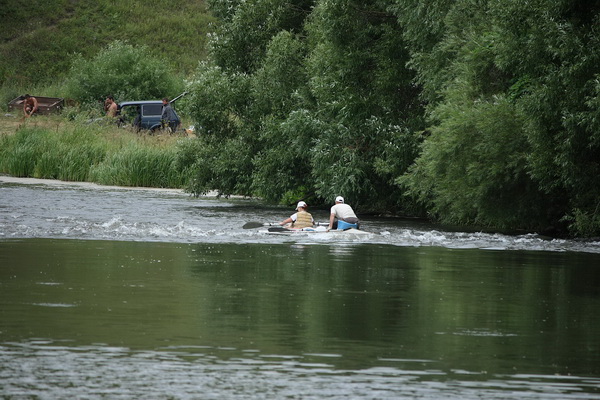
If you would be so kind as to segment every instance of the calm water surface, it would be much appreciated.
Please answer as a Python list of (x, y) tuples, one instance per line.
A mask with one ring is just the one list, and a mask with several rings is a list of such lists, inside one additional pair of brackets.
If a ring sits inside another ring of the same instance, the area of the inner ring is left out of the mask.
[[(534, 235), (512, 236), (474, 232), (451, 232), (431, 225), (388, 219), (365, 219), (364, 228), (374, 234), (355, 238), (329, 235), (268, 235), (260, 229), (241, 229), (245, 221), (281, 221), (294, 210), (264, 207), (252, 200), (195, 198), (173, 191), (131, 190), (3, 178), (0, 182), (0, 397), (11, 399), (388, 399), (600, 399), (600, 245), (596, 242), (549, 240)], [(318, 220), (326, 221), (326, 211), (313, 211)]]

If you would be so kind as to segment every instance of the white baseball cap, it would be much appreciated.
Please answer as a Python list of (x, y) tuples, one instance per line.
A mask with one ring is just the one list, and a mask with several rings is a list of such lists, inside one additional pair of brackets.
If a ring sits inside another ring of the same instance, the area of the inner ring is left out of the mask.
[(341, 196), (337, 196), (335, 200), (335, 202), (345, 203), (344, 202), (344, 198)]
[(299, 201), (301, 202), (298, 202), (296, 209), (297, 211), (299, 208), (303, 208), (307, 207), (307, 204), (303, 201)]

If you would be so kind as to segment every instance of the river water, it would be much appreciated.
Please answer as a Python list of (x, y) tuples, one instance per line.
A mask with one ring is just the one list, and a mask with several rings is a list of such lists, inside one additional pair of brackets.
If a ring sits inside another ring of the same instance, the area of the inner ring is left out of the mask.
[[(366, 235), (307, 234), (269, 235), (262, 229), (242, 229), (247, 221), (274, 222), (287, 218), (294, 210), (266, 206), (252, 199), (193, 198), (179, 191), (119, 188), (41, 180), (0, 177), (0, 397), (10, 399), (600, 399), (600, 242), (553, 240), (535, 235), (514, 236), (476, 232), (454, 231), (422, 222), (385, 218), (362, 218)], [(318, 221), (326, 221), (327, 210), (311, 210)]]

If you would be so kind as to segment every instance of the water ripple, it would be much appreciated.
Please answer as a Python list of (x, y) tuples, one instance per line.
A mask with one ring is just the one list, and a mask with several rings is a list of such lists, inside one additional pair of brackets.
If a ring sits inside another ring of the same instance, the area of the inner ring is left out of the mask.
[[(8, 398), (32, 398), (129, 399), (133, 398), (156, 399), (172, 398), (177, 399), (257, 399), (274, 398), (331, 399), (469, 399), (540, 399), (587, 400), (600, 399), (600, 379), (583, 377), (556, 375), (490, 375), (465, 371), (444, 371), (433, 369), (403, 369), (392, 366), (377, 366), (356, 370), (337, 369), (326, 363), (316, 363), (303, 360), (307, 356), (261, 355), (259, 351), (222, 350), (208, 346), (163, 349), (154, 351), (136, 351), (126, 348), (98, 345), (71, 347), (64, 343), (41, 339), (0, 345), (0, 375), (3, 397)], [(319, 358), (338, 357), (334, 354), (316, 354)], [(424, 360), (412, 360), (416, 365)], [(228, 356), (229, 351), (236, 353)]]

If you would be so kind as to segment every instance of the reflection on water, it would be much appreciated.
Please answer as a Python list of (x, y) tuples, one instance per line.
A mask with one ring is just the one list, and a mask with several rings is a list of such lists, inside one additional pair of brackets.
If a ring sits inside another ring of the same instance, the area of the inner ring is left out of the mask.
[(600, 399), (600, 322), (596, 317), (600, 308), (597, 254), (406, 247), (372, 244), (240, 243), (187, 243), (38, 239), (0, 240), (0, 393), (9, 398), (191, 398), (414, 399), (519, 399), (523, 398)]
[(503, 375), (455, 370), (442, 372), (429, 360), (381, 360), (380, 366), (349, 370), (337, 368), (328, 361), (336, 356), (313, 354), (294, 356), (261, 353), (253, 350), (239, 351), (235, 349), (203, 347), (168, 347), (152, 351), (133, 351), (127, 348), (93, 345), (74, 348), (64, 344), (40, 340), (34, 340), (29, 342), (0, 346), (0, 358), (2, 362), (3, 394), (9, 398), (100, 398), (123, 399), (127, 398), (162, 399), (168, 398), (237, 399), (272, 399), (291, 398), (314, 399), (441, 399), (520, 399), (524, 398), (597, 399), (600, 379), (571, 376), (511, 374)]

